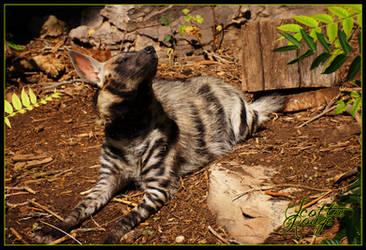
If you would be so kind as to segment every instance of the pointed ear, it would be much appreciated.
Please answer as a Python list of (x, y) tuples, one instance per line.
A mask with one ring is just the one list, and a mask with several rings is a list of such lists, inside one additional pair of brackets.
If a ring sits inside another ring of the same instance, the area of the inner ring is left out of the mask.
[(103, 64), (95, 59), (89, 56), (83, 54), (74, 50), (69, 50), (68, 53), (72, 61), (72, 63), (78, 75), (85, 81), (89, 83), (95, 84), (101, 88), (102, 86), (101, 79), (100, 79), (102, 74), (101, 73), (103, 66)]

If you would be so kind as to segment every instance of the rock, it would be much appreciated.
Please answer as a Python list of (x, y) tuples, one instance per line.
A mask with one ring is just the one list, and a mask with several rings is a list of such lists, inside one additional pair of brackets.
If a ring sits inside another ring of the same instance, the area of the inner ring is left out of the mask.
[[(165, 36), (169, 34), (174, 36), (177, 41), (174, 48), (177, 56), (182, 56), (196, 54), (202, 54), (202, 50), (197, 49), (198, 42), (194, 36), (186, 34), (181, 35), (178, 28), (183, 24), (190, 25), (184, 19), (184, 13), (181, 11), (186, 8), (190, 10), (189, 15), (193, 16), (200, 15), (203, 19), (203, 24), (196, 24), (201, 34), (200, 43), (204, 49), (211, 50), (211, 45), (213, 37), (212, 32), (213, 21), (212, 18), (213, 14), (211, 6), (196, 5), (192, 6), (172, 5), (153, 6), (145, 5), (140, 6), (136, 5), (108, 5), (103, 8), (86, 10), (80, 27), (71, 30), (69, 37), (75, 42), (79, 41), (94, 46), (104, 45), (109, 48), (119, 50), (121, 46), (128, 47), (135, 45), (131, 50), (138, 50), (149, 45), (154, 46), (157, 51), (159, 58), (168, 58), (166, 51), (169, 46), (164, 45), (163, 41)], [(303, 10), (305, 15), (310, 15), (323, 9), (312, 6), (273, 6), (231, 5), (219, 5), (214, 7), (215, 13), (215, 25), (221, 25), (225, 31), (216, 36), (216, 45), (221, 44), (221, 48), (236, 46), (241, 47), (240, 32), (240, 26), (249, 21), (256, 20), (277, 19), (290, 16), (299, 15)], [(170, 25), (166, 26), (162, 26), (158, 19), (170, 16)], [(92, 35), (89, 34), (93, 30)]]
[(77, 40), (83, 43), (88, 43), (89, 41), (89, 35), (90, 27), (89, 27), (85, 25), (82, 25), (74, 29), (72, 29), (69, 33), (69, 38), (73, 41), (75, 42)]
[(57, 17), (50, 15), (47, 20), (43, 25), (40, 32), (41, 36), (41, 38), (48, 37), (56, 37), (61, 35), (65, 33), (67, 29), (66, 24), (62, 21), (57, 19)]
[(158, 54), (159, 54), (160, 49), (159, 48), (158, 43), (153, 41), (149, 38), (145, 36), (139, 35), (136, 36), (135, 45), (135, 50), (140, 50), (148, 46), (153, 46), (155, 47)]
[(218, 162), (209, 169), (209, 191), (207, 200), (209, 209), (216, 215), (218, 225), (225, 227), (229, 234), (237, 241), (244, 244), (259, 244), (264, 242), (274, 230), (281, 226), (285, 218), (285, 211), (288, 205), (288, 201), (270, 199), (273, 198), (266, 194), (258, 188), (262, 185), (270, 185), (270, 179), (274, 172), (268, 168), (260, 165), (254, 166), (242, 166), (237, 163), (226, 163)]
[(100, 42), (104, 45), (110, 45), (117, 44), (121, 43), (122, 39), (123, 39), (124, 33), (116, 28), (116, 27), (112, 25), (108, 22), (103, 22), (103, 24), (90, 35), (90, 43), (95, 46), (99, 46)]
[[(107, 5), (106, 7), (101, 10), (100, 14), (105, 18), (109, 20), (111, 24), (122, 30), (126, 30), (129, 21), (128, 12), (131, 9), (136, 7), (133, 5)], [(129, 30), (131, 31), (130, 27)]]
[(100, 14), (101, 10), (105, 7), (101, 6), (92, 6), (87, 8), (86, 8), (82, 11), (81, 16), (81, 25), (85, 25), (91, 28), (96, 28), (100, 26), (103, 22), (104, 17)]
[[(210, 48), (209, 44), (212, 39), (212, 11), (210, 6), (157, 6), (115, 5), (109, 5), (100, 10), (99, 15), (103, 17), (105, 21), (102, 25), (95, 25), (100, 23), (97, 10), (90, 14), (95, 16), (96, 20), (93, 25), (92, 18), (87, 22), (85, 20), (80, 26), (70, 31), (69, 37), (74, 41), (79, 41), (83, 43), (88, 43), (94, 46), (98, 46), (101, 43), (108, 46), (122, 43), (127, 41), (134, 42), (134, 40), (136, 45), (134, 49), (137, 50), (145, 46), (150, 45), (155, 45), (159, 56), (166, 57), (166, 48), (162, 47), (161, 53), (159, 53), (159, 47), (167, 34), (175, 33), (175, 36), (178, 41), (176, 48), (178, 54), (192, 53), (195, 48), (187, 42), (192, 42), (195, 38), (186, 34), (180, 35), (178, 31), (180, 26), (187, 23), (184, 19), (182, 10), (189, 7), (191, 16), (200, 15), (204, 18), (203, 24), (198, 25), (202, 34), (201, 43)], [(215, 22), (226, 24), (237, 12), (240, 6), (219, 6), (219, 12), (224, 11), (224, 13), (235, 13), (228, 16), (225, 14), (218, 14)], [(162, 17), (166, 17), (170, 14), (170, 26), (162, 26), (158, 20)], [(89, 36), (91, 29), (96, 30)], [(185, 51), (180, 52), (181, 48)]]
[(179, 244), (183, 243), (185, 239), (186, 238), (182, 235), (178, 236), (177, 236), (175, 240), (176, 243)]

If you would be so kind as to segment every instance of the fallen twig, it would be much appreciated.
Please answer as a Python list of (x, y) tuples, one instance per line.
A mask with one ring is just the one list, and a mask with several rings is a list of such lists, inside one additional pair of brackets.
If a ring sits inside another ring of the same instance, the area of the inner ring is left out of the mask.
[[(234, 63), (235, 65), (235, 62), (233, 58), (227, 56), (219, 55), (216, 53), (210, 52), (206, 50), (204, 50), (204, 53), (208, 54), (207, 55), (219, 60), (221, 63), (225, 64), (229, 64)], [(230, 59), (232, 61), (229, 61)], [(225, 59), (226, 57), (227, 59)], [(227, 60), (228, 58), (229, 60)]]
[(31, 204), (35, 206), (44, 210), (52, 215), (58, 219), (62, 221), (64, 221), (64, 219), (60, 216), (55, 213), (46, 207), (38, 203), (33, 199), (32, 200), (28, 200)]
[(333, 110), (338, 106), (336, 105), (331, 107), (327, 109), (326, 109), (321, 113), (307, 121), (298, 126), (298, 128), (300, 128), (313, 121), (319, 118), (325, 114)]
[(233, 198), (232, 201), (239, 199), (248, 193), (255, 191), (260, 191), (277, 188), (278, 187), (295, 187), (299, 188), (312, 190), (319, 191), (327, 191), (328, 189), (324, 190), (326, 189), (315, 188), (307, 186), (295, 184), (289, 184), (283, 183), (285, 184), (279, 184), (271, 186), (264, 186), (256, 188), (253, 188), (242, 193)]
[(65, 84), (70, 84), (81, 80), (75, 79), (73, 80), (68, 80), (53, 84), (48, 86), (43, 87), (41, 88), (45, 90), (55, 88)]
[(269, 191), (265, 191), (265, 194), (272, 196), (277, 196), (281, 197), (292, 198), (291, 196), (283, 193)]
[(30, 193), (35, 194), (37, 194), (35, 193), (37, 192), (32, 189), (26, 186), (24, 186), (24, 190), (25, 190)]
[(329, 195), (332, 191), (333, 190), (328, 190), (327, 192), (316, 199), (308, 203), (303, 206), (302, 205), (302, 209), (304, 209), (311, 206), (320, 200), (324, 198)]
[(125, 204), (129, 206), (136, 207), (139, 205), (134, 202), (124, 200), (117, 198), (113, 198), (112, 201), (114, 201)]
[(6, 201), (6, 206), (7, 206), (12, 209), (13, 208), (15, 208), (19, 206), (27, 205), (30, 203), (27, 201), (23, 202), (14, 204), (12, 203), (8, 203), (10, 202)]
[(64, 241), (65, 240), (69, 237), (75, 241), (80, 245), (82, 245), (82, 243), (76, 239), (73, 235), (74, 233), (76, 236), (76, 233), (72, 231), (70, 234), (59, 228), (51, 224), (41, 221), (40, 222), (57, 230), (65, 234), (65, 236), (58, 239), (49, 243), (48, 244), (48, 245), (52, 245), (57, 244)]
[(10, 158), (12, 159), (12, 160), (16, 162), (19, 161), (27, 161), (43, 159), (49, 157), (49, 155), (45, 153), (40, 153), (42, 154), (33, 155), (35, 154), (16, 154)]
[(81, 194), (79, 195), (86, 195), (92, 192), (93, 190), (93, 188), (90, 189), (79, 193)]
[(226, 244), (230, 244), (230, 242), (225, 239), (221, 236), (209, 225), (208, 224), (208, 229), (213, 235)]
[(29, 194), (29, 192), (17, 192), (15, 193), (5, 194), (5, 198), (8, 198), (12, 196), (21, 195)]
[(21, 162), (15, 163), (16, 168), (20, 168), (24, 170), (24, 169), (28, 169), (36, 167), (49, 163), (53, 161), (53, 159), (52, 157), (48, 157), (40, 160), (34, 160), (23, 162)]
[(334, 184), (332, 185), (334, 185), (342, 181), (343, 180), (344, 180), (357, 174), (360, 172), (360, 167), (356, 167), (350, 170), (345, 173), (344, 173), (333, 178)]
[(83, 244), (75, 238), (77, 233), (79, 232), (83, 232), (100, 231), (105, 231), (105, 229), (103, 228), (79, 228), (77, 229), (73, 230), (69, 233), (71, 234), (66, 234), (66, 235), (49, 243), (49, 245), (55, 245), (60, 243), (70, 238), (71, 238), (77, 242), (81, 245)]
[(97, 229), (102, 231), (106, 231), (104, 227), (103, 229), (103, 227), (98, 224), (100, 223), (98, 223), (94, 220), (93, 216), (90, 216), (90, 218), (97, 227)]
[(5, 187), (5, 189), (12, 190), (25, 190), (30, 193), (35, 194), (36, 194), (36, 191), (35, 191), (30, 188), (26, 186), (19, 187), (15, 186), (17, 187)]
[(105, 232), (107, 230), (103, 228), (98, 225), (98, 227), (88, 228), (79, 228), (71, 231), (76, 234), (76, 233), (81, 232), (90, 232), (101, 231)]
[(29, 244), (28, 242), (23, 239), (23, 238), (14, 228), (10, 227), (10, 231), (15, 235), (18, 240), (19, 240), (24, 244)]

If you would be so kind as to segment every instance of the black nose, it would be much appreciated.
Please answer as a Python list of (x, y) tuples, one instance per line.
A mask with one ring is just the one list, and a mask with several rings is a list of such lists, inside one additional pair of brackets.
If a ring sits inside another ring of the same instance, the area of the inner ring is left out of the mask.
[(144, 47), (145, 52), (149, 54), (154, 53), (155, 53), (155, 50), (153, 46), (149, 46), (145, 48)]

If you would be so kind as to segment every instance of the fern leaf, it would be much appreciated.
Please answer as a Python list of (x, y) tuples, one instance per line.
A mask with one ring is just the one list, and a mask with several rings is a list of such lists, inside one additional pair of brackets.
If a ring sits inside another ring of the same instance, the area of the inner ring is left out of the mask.
[(22, 108), (22, 104), (18, 96), (14, 93), (13, 92), (12, 99), (12, 104), (17, 111), (21, 110)]
[(23, 106), (27, 108), (30, 107), (30, 100), (24, 89), (24, 87), (21, 92), (21, 99)]
[(314, 27), (318, 27), (318, 20), (317, 22), (314, 18), (307, 16), (294, 16), (293, 19), (300, 23), (301, 23), (309, 27), (316, 28)]
[(282, 31), (295, 32), (300, 32), (300, 30), (302, 27), (300, 25), (296, 24), (286, 24), (282, 25), (276, 28)]
[(345, 18), (347, 19), (343, 20), (342, 25), (343, 23), (343, 29), (348, 39), (350, 37), (354, 22), (353, 23), (353, 18), (349, 17), (351, 18)]
[(30, 100), (33, 105), (35, 105), (37, 102), (37, 98), (34, 93), (32, 89), (30, 87), (28, 92), (30, 99)]
[(330, 43), (332, 44), (334, 41), (337, 35), (338, 29), (338, 25), (336, 23), (332, 23), (327, 26), (327, 35)]
[(328, 24), (333, 22), (333, 20), (331, 16), (327, 14), (316, 14), (318, 15), (314, 15), (313, 18), (318, 21), (325, 23), (327, 23)]
[(40, 103), (42, 104), (46, 104), (48, 102), (46, 100), (42, 98), (41, 100), (40, 98)]
[(328, 9), (333, 15), (337, 15), (340, 18), (345, 18), (349, 16), (349, 14), (347, 10), (341, 7), (328, 7)]
[(6, 125), (10, 128), (11, 128), (11, 125), (9, 119), (6, 117), (4, 117), (4, 121)]
[(12, 105), (6, 100), (4, 100), (4, 111), (9, 114), (12, 114), (14, 111)]

